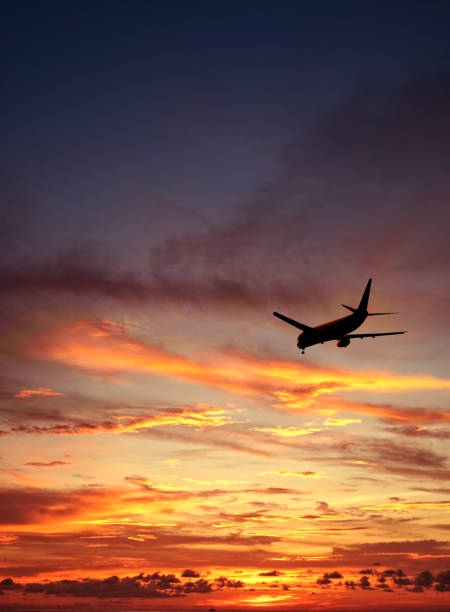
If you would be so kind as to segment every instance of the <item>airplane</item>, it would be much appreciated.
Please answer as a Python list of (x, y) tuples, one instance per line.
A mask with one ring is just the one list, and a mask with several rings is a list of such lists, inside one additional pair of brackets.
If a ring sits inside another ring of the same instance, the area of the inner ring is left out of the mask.
[(321, 343), (333, 340), (337, 340), (337, 347), (348, 347), (352, 338), (361, 338), (404, 334), (404, 331), (377, 333), (355, 334), (350, 333), (359, 327), (365, 320), (369, 316), (373, 316), (393, 314), (398, 314), (391, 312), (369, 313), (367, 310), (372, 279), (369, 279), (358, 307), (355, 308), (342, 304), (343, 307), (351, 311), (350, 315), (313, 327), (306, 325), (274, 311), (273, 315), (289, 324), (302, 330), (302, 333), (298, 336), (297, 345), (303, 355), (306, 348)]

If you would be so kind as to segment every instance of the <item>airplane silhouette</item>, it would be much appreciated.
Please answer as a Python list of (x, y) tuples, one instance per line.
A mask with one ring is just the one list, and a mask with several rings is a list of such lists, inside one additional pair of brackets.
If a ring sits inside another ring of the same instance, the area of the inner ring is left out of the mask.
[(289, 324), (302, 330), (302, 333), (298, 336), (297, 345), (303, 355), (306, 348), (321, 343), (333, 340), (337, 340), (337, 347), (348, 347), (352, 338), (361, 338), (404, 334), (406, 331), (377, 333), (355, 334), (350, 333), (361, 325), (368, 316), (374, 316), (392, 314), (398, 314), (390, 312), (368, 313), (367, 309), (372, 279), (369, 279), (361, 299), (359, 306), (355, 308), (342, 304), (343, 307), (351, 311), (350, 315), (313, 327), (298, 322), (277, 312), (272, 314)]

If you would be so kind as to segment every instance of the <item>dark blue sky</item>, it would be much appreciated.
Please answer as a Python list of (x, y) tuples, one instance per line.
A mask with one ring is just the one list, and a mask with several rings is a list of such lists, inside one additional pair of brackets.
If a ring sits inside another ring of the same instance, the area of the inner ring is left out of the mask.
[(7, 60), (2, 118), (8, 170), (36, 197), (40, 194), (51, 206), (81, 210), (105, 206), (120, 194), (159, 197), (209, 213), (229, 204), (276, 174), (280, 151), (326, 108), (350, 90), (355, 83), (383, 79), (406, 80), (411, 73), (448, 67), (448, 30), (450, 9), (447, 2), (242, 2), (220, 3), (196, 2), (67, 2), (9, 2), (3, 5), (3, 57)]

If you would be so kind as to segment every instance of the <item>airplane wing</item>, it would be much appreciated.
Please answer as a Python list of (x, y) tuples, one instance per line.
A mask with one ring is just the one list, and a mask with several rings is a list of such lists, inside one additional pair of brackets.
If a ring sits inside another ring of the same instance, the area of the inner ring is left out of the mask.
[(406, 333), (406, 331), (399, 331), (397, 332), (373, 333), (359, 334), (348, 334), (343, 337), (348, 338), (364, 338), (369, 337), (373, 338), (377, 336), (397, 335)]
[(287, 323), (304, 331), (308, 331), (312, 330), (312, 328), (308, 326), (298, 322), (279, 313), (273, 311), (273, 315), (279, 318)]

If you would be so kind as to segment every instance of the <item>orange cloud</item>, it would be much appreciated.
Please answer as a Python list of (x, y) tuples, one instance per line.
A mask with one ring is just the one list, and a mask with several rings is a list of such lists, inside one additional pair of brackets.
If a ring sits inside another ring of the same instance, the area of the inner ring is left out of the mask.
[(389, 422), (398, 424), (403, 423), (405, 424), (410, 423), (415, 425), (427, 423), (439, 423), (450, 422), (450, 411), (426, 408), (418, 408), (398, 407), (391, 404), (380, 404), (350, 401), (333, 398), (329, 398), (327, 404), (336, 410), (368, 415), (376, 417)]
[(55, 461), (43, 462), (26, 462), (24, 465), (36, 467), (51, 467), (67, 465), (71, 465), (71, 463), (70, 462), (58, 460), (53, 460)]
[(4, 509), (0, 517), (0, 524), (4, 529), (13, 527), (15, 531), (27, 531), (34, 526), (47, 533), (69, 530), (91, 525), (133, 525), (149, 527), (175, 526), (177, 521), (167, 521), (167, 514), (196, 503), (200, 499), (229, 494), (228, 490), (216, 489), (195, 492), (177, 488), (161, 488), (153, 486), (144, 477), (126, 477), (127, 486), (112, 488), (85, 488), (60, 491), (34, 487), (14, 488), (0, 488), (0, 504)]
[(314, 479), (329, 478), (323, 474), (311, 471), (298, 472), (290, 471), (270, 471), (263, 473), (263, 475), (268, 474), (276, 475), (284, 477), (296, 477)]
[(169, 410), (162, 412), (144, 416), (114, 415), (111, 420), (91, 423), (85, 422), (44, 426), (30, 425), (13, 427), (9, 433), (35, 433), (72, 434), (118, 433), (129, 433), (140, 432), (157, 427), (170, 426), (183, 426), (194, 427), (200, 430), (207, 428), (219, 427), (236, 422), (223, 409), (211, 406), (199, 405), (200, 406)]
[(366, 510), (386, 510), (384, 509), (398, 510), (406, 512), (420, 511), (421, 510), (426, 511), (433, 510), (443, 512), (450, 512), (450, 501), (445, 500), (443, 501), (417, 502), (395, 501), (391, 503), (362, 507)]
[[(196, 361), (133, 338), (122, 325), (99, 319), (81, 319), (68, 324), (57, 324), (30, 340), (25, 347), (27, 353), (37, 358), (51, 360), (93, 375), (107, 376), (118, 375), (129, 372), (149, 372), (162, 376), (200, 383), (240, 394), (267, 396), (274, 400), (279, 408), (300, 412), (317, 397), (341, 390), (363, 390), (377, 392), (431, 389), (450, 389), (450, 380), (436, 378), (431, 376), (397, 375), (381, 371), (361, 371), (339, 370), (306, 363), (284, 361), (271, 358), (264, 359), (255, 354), (241, 351), (222, 351), (211, 356), (208, 362)], [(336, 403), (334, 408), (322, 408), (322, 412), (331, 417), (340, 406)]]
[(323, 424), (326, 426), (345, 426), (349, 424), (357, 423), (361, 423), (361, 419), (341, 418), (328, 418)]
[(20, 530), (29, 530), (30, 526), (34, 525), (51, 532), (65, 529), (84, 518), (88, 521), (113, 514), (120, 514), (124, 512), (124, 502), (125, 492), (121, 490), (101, 490), (83, 489), (64, 492), (31, 487), (18, 489), (14, 488), (5, 488), (0, 490), (0, 498), (5, 509), (1, 516), (0, 523), (6, 527), (14, 527), (15, 531)]
[(24, 389), (16, 393), (13, 397), (21, 399), (27, 399), (33, 396), (46, 396), (44, 397), (62, 396), (64, 393), (54, 391), (49, 388), (39, 388), (37, 389)]

